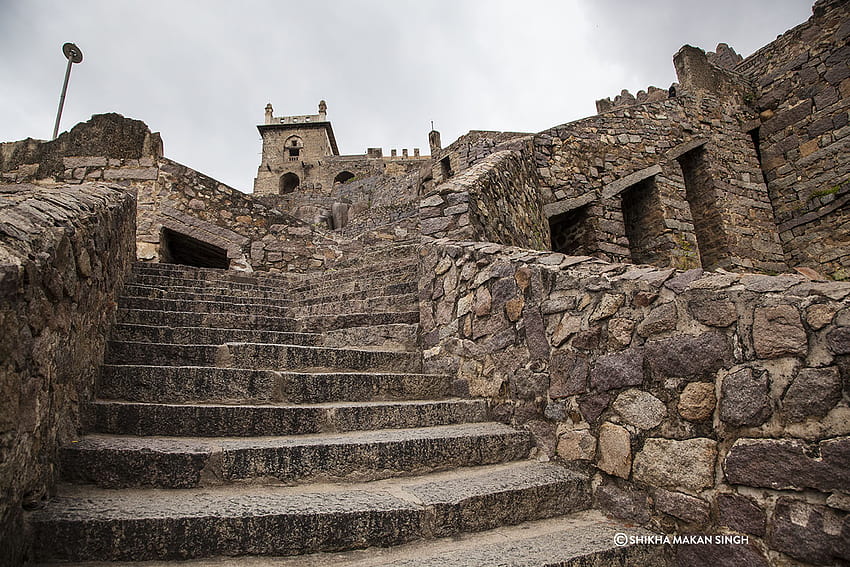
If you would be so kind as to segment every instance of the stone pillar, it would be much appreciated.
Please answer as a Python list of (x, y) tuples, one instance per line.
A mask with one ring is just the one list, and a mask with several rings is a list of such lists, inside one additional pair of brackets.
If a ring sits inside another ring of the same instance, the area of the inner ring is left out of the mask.
[(271, 124), (273, 120), (273, 108), (271, 104), (272, 103), (268, 103), (265, 108), (265, 124)]
[(429, 141), (430, 151), (432, 156), (436, 154), (441, 148), (440, 132), (433, 130), (429, 134)]

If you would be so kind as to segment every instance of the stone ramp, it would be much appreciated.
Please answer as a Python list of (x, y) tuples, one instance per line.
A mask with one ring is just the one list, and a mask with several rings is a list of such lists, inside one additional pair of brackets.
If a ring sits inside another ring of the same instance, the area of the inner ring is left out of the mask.
[[(411, 285), (416, 279), (416, 262), (393, 255), (387, 263), (369, 266), (359, 263), (319, 277), (255, 276), (180, 266), (139, 265), (119, 304), (118, 319), (97, 383), (97, 399), (81, 408), (87, 434), (60, 449), (61, 494), (46, 507), (28, 517), (38, 561), (84, 561), (175, 560), (222, 556), (303, 556), (303, 562), (320, 561), (310, 554), (397, 546), (424, 539), (450, 545), (444, 537), (573, 514), (590, 507), (589, 475), (554, 464), (527, 460), (533, 443), (529, 432), (491, 421), (486, 400), (466, 399), (451, 376), (424, 374), (416, 341), (419, 311)], [(660, 564), (636, 551), (616, 549), (610, 542), (582, 557), (636, 559), (644, 565)], [(424, 565), (452, 564), (466, 552), (442, 547), (423, 552)], [(506, 547), (532, 559), (544, 552), (535, 538), (518, 539)], [(492, 547), (488, 542), (480, 549), (482, 566)], [(566, 551), (550, 548), (556, 559)]]

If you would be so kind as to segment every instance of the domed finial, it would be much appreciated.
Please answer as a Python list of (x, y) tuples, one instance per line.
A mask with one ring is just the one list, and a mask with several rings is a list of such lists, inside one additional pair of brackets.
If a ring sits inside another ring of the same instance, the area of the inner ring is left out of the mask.
[(320, 100), (318, 107), (320, 116), (321, 115), (325, 115), (327, 112), (327, 105), (325, 101), (324, 100)]
[(273, 108), (271, 104), (272, 103), (268, 103), (265, 108), (265, 122), (266, 124), (270, 124), (272, 123), (273, 115)]

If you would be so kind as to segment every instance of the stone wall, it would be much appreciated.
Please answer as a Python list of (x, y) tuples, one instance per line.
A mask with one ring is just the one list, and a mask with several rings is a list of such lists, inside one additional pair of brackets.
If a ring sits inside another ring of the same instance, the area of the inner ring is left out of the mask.
[[(562, 221), (582, 211), (586, 240), (561, 252), (587, 254), (611, 261), (645, 262), (685, 269), (695, 267), (760, 270), (778, 272), (786, 270), (767, 190), (762, 177), (756, 149), (749, 133), (756, 115), (747, 109), (738, 90), (746, 90), (746, 84), (708, 63), (704, 52), (686, 46), (676, 57), (683, 89), (675, 98), (631, 106), (618, 106), (602, 114), (546, 130), (535, 136), (535, 156), (541, 180), (545, 214), (552, 225), (553, 235)], [(694, 223), (694, 219), (710, 220), (710, 229)], [(655, 212), (654, 218), (639, 213), (642, 209)], [(629, 217), (640, 220), (640, 224), (629, 223)], [(639, 186), (650, 178), (648, 186)]]
[(41, 505), (55, 484), (57, 444), (74, 440), (79, 426), (79, 405), (92, 397), (96, 370), (101, 362), (108, 329), (113, 320), (117, 296), (135, 255), (135, 203), (131, 195), (117, 187), (96, 183), (74, 185), (0, 185), (0, 385), (0, 542), (0, 564), (19, 565), (27, 542), (22, 532), (24, 511)]
[(850, 200), (850, 124), (847, 119), (850, 112), (850, 4), (840, 0), (820, 0), (814, 5), (812, 18), (784, 34), (737, 65), (736, 70), (751, 79), (757, 87), (756, 104), (761, 120), (758, 136), (762, 162), (780, 233), (789, 264), (811, 267), (838, 278), (850, 277), (850, 229), (848, 207)]
[(533, 149), (530, 136), (509, 142), (511, 149), (499, 149), (506, 146), (493, 146), (494, 151), (479, 161), (470, 158), (471, 153), (461, 154), (459, 164), (475, 161), (473, 165), (444, 180), (424, 195), (420, 203), (421, 233), (428, 237), (450, 237), (455, 239), (488, 241), (537, 249), (550, 248), (549, 231), (544, 217), (538, 189), (539, 181), (532, 159)]
[(596, 504), (618, 516), (669, 533), (736, 534), (748, 537), (747, 545), (680, 547), (680, 565), (693, 565), (696, 555), (720, 565), (793, 563), (834, 564), (850, 561), (850, 397), (850, 283), (810, 281), (800, 276), (712, 273), (610, 263), (593, 258), (532, 251), (486, 243), (459, 243), (439, 239), (422, 251), (419, 287), (425, 370), (454, 374), (458, 393), (489, 398), (497, 418), (529, 428), (537, 439), (541, 457), (586, 463), (593, 470)]

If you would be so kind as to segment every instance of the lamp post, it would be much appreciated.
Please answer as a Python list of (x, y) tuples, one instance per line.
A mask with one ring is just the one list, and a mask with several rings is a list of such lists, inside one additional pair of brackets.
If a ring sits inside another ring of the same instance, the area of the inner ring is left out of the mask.
[(52, 139), (56, 139), (58, 132), (68, 84), (71, 70), (72, 64), (81, 62), (83, 58), (82, 52), (74, 43), (65, 43), (62, 48), (63, 53), (68, 61), (66, 70), (55, 124)]

